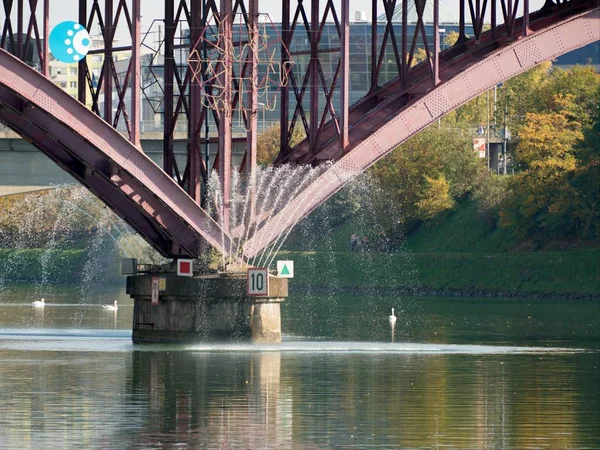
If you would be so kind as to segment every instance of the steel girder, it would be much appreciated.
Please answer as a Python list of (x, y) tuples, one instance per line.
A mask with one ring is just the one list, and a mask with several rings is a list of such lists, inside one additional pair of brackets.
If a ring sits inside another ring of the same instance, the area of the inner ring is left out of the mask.
[[(248, 130), (246, 152), (241, 170), (250, 175), (256, 162), (256, 132), (257, 108), (256, 89), (251, 89), (245, 97), (240, 94), (237, 78), (246, 76), (257, 77), (256, 26), (258, 22), (258, 0), (221, 0), (220, 6), (213, 0), (166, 0), (164, 12), (165, 38), (162, 45), (164, 49), (163, 170), (181, 186), (198, 206), (203, 203), (211, 163), (202, 154), (202, 144), (219, 142), (219, 150), (211, 168), (219, 172), (224, 206), (219, 212), (220, 223), (228, 230), (229, 202), (229, 186), (231, 175), (231, 109), (244, 102), (244, 121)], [(78, 100), (84, 104), (88, 103), (93, 112), (115, 128), (123, 124), (130, 141), (139, 148), (140, 121), (139, 100), (141, 80), (141, 59), (140, 0), (78, 0), (78, 19), (89, 31), (99, 29), (102, 37), (101, 49), (97, 45), (88, 53), (92, 56), (101, 54), (102, 64), (99, 74), (95, 73), (88, 60), (81, 60), (78, 65)], [(5, 0), (0, 8), (4, 13), (0, 45), (25, 62), (28, 57), (26, 50), (31, 42), (42, 73), (48, 75), (49, 50), (48, 45), (50, 0)], [(230, 107), (219, 112), (209, 107), (206, 99), (215, 88), (205, 73), (201, 74), (204, 88), (195, 80), (188, 64), (177, 63), (174, 51), (186, 47), (189, 53), (201, 51), (199, 36), (207, 34), (207, 30), (216, 30), (226, 34), (224, 41), (229, 46), (244, 46), (246, 61), (238, 74), (226, 58), (217, 69), (227, 73), (217, 81), (237, 90), (225, 89)], [(178, 122), (187, 125), (188, 151), (184, 166), (179, 167), (172, 147)], [(235, 17), (241, 17), (243, 23), (248, 29), (249, 46), (232, 40), (230, 31)], [(132, 52), (126, 72), (118, 74), (114, 59), (118, 52)], [(208, 128), (208, 115), (212, 115), (218, 138), (209, 137), (206, 129), (204, 142), (200, 136), (204, 124)], [(122, 45), (116, 46), (115, 36), (118, 24), (125, 24), (129, 34)], [(188, 42), (177, 42), (177, 32), (185, 29), (190, 29)], [(43, 35), (38, 31), (40, 16), (44, 24)], [(165, 253), (164, 245), (153, 243), (161, 253)], [(113, 98), (116, 98), (116, 109), (113, 111)]]
[[(164, 86), (165, 90), (164, 127), (164, 170), (175, 178), (198, 204), (202, 204), (204, 187), (211, 169), (219, 173), (225, 207), (222, 212), (221, 222), (228, 229), (229, 185), (231, 174), (231, 146), (233, 138), (231, 131), (231, 111), (243, 101), (249, 113), (245, 113), (243, 119), (249, 131), (246, 140), (246, 150), (241, 170), (249, 173), (256, 161), (256, 128), (257, 108), (255, 96), (251, 91), (246, 99), (242, 97), (238, 88), (240, 78), (257, 72), (257, 63), (249, 45), (240, 73), (236, 73), (227, 57), (217, 65), (215, 71), (220, 73), (219, 78), (212, 80), (202, 67), (195, 70), (190, 64), (178, 65), (174, 55), (176, 30), (190, 28), (189, 54), (202, 55), (206, 41), (217, 31), (224, 36), (223, 44), (235, 47), (243, 44), (232, 39), (232, 27), (235, 18), (239, 16), (248, 30), (247, 40), (251, 42), (252, 30), (256, 27), (259, 12), (257, 0), (221, 0), (219, 5), (213, 0), (165, 0), (165, 32)], [(185, 167), (179, 167), (173, 152), (176, 125), (181, 118), (187, 124), (188, 136), (188, 157)], [(209, 116), (213, 122), (217, 133), (218, 151), (213, 161), (202, 157), (202, 143), (213, 142), (206, 129)], [(229, 86), (226, 91), (228, 110), (210, 108), (208, 100), (220, 86)], [(206, 132), (202, 137), (203, 126)], [(210, 44), (217, 45), (218, 41)]]
[(110, 126), (48, 79), (5, 51), (0, 49), (0, 121), (15, 130), (78, 180), (133, 227), (155, 248), (164, 256), (198, 256), (203, 240), (227, 255), (230, 248), (237, 251), (224, 231), (174, 181), (141, 151)]
[[(558, 55), (580, 44), (569, 32), (559, 40), (545, 32), (568, 29), (570, 21), (597, 26), (593, 14), (582, 20), (582, 14), (597, 7), (599, 0), (548, 1), (541, 10), (530, 14), (528, 0), (523, 0), (521, 16), (519, 0), (457, 0), (459, 15), (459, 39), (455, 47), (439, 53), (438, 33), (434, 32), (431, 45), (425, 30), (425, 0), (372, 0), (370, 92), (349, 109), (349, 9), (348, 0), (342, 0), (339, 8), (330, 0), (311, 0), (309, 8), (304, 0), (283, 0), (280, 61), (283, 65), (305, 55), (311, 58), (305, 69), (294, 68), (281, 92), (281, 152), (276, 163), (315, 164), (328, 160), (339, 161), (314, 184), (298, 196), (311, 195), (307, 205), (299, 207), (300, 198), (293, 199), (280, 214), (287, 214), (294, 219), (279, 221), (278, 228), (290, 226), (335, 192), (355, 174), (365, 169), (409, 136), (481, 91), (481, 80), (473, 75), (498, 62), (497, 55), (515, 53), (519, 64), (498, 82), (529, 68), (540, 58), (528, 54), (526, 42), (544, 35), (551, 52), (533, 50), (535, 55)], [(172, 178), (188, 193), (194, 205), (202, 204), (202, 193), (211, 165), (201, 152), (201, 129), (210, 114), (218, 131), (219, 153), (211, 168), (219, 172), (226, 199), (231, 168), (231, 131), (227, 112), (210, 109), (202, 99), (217, 89), (202, 72), (202, 88), (189, 68), (176, 63), (173, 51), (186, 45), (191, 53), (200, 51), (200, 37), (209, 29), (218, 29), (226, 35), (237, 13), (249, 31), (256, 27), (259, 6), (256, 0), (221, 0), (218, 6), (214, 0), (165, 0), (164, 81), (164, 169), (168, 180)], [(139, 141), (137, 100), (126, 101), (126, 93), (130, 86), (139, 86), (140, 0), (105, 0), (101, 9), (99, 0), (79, 0), (79, 21), (89, 29), (99, 27), (104, 39), (104, 48), (95, 50), (105, 58), (98, 82), (94, 83), (88, 62), (79, 62), (79, 98), (84, 104), (89, 91), (92, 110), (114, 127), (124, 121), (128, 137), (135, 146)], [(4, 17), (0, 45), (24, 60), (31, 41), (42, 73), (48, 75), (48, 14), (50, 0), (3, 0)], [(53, 144), (46, 150), (43, 132), (24, 130), (15, 117), (25, 117), (45, 132), (50, 132), (50, 121), (42, 120), (38, 108), (31, 118), (22, 107), (30, 100), (3, 86), (6, 115), (4, 119), (33, 141), (63, 167), (85, 183), (108, 204), (125, 216), (132, 200), (113, 199), (87, 175), (100, 173), (67, 145), (65, 151)], [(224, 58), (218, 70), (229, 74), (217, 80), (220, 85), (229, 85), (227, 103), (233, 108), (245, 101), (244, 121), (249, 129), (243, 170), (250, 173), (256, 159), (256, 90), (241, 98), (238, 79), (249, 76), (256, 77), (257, 63), (256, 52), (250, 47), (244, 64), (237, 75)], [(140, 213), (138, 199), (132, 199), (138, 212), (131, 210), (128, 219), (163, 255), (193, 254), (196, 250), (189, 239), (181, 246), (161, 217), (150, 216), (151, 225), (142, 223), (141, 217), (149, 218), (147, 211)], [(188, 152), (185, 167), (178, 167), (172, 147), (178, 119), (187, 123)], [(123, 83), (116, 73), (113, 54), (129, 50), (132, 57)], [(270, 222), (245, 248), (250, 256), (268, 244)], [(334, 22), (340, 45), (328, 48), (322, 36), (326, 21)], [(131, 44), (115, 47), (114, 39), (117, 23), (127, 23)], [(397, 77), (390, 81), (382, 80), (382, 65), (390, 48)], [(335, 72), (329, 80), (325, 75), (320, 60), (326, 55), (336, 55)], [(291, 42), (301, 33), (305, 33), (309, 44), (306, 51), (290, 51)], [(408, 4), (416, 5), (417, 21), (412, 37), (408, 35)], [(397, 4), (402, 4), (402, 30), (397, 37), (392, 18)], [(308, 138), (293, 149), (290, 145), (292, 132), (301, 127)], [(175, 36), (182, 27), (190, 28), (190, 42), (177, 45)], [(228, 236), (213, 224), (208, 227), (210, 244), (221, 247), (213, 236)], [(385, 15), (384, 34), (378, 41), (377, 24), (378, 10)], [(424, 45), (425, 60), (413, 67), (419, 45)], [(434, 31), (438, 29), (439, 0), (434, 0)], [(106, 163), (112, 172), (120, 170), (106, 153)], [(184, 215), (177, 213), (171, 226), (177, 229)], [(109, 105), (114, 93), (118, 100), (115, 115)], [(484, 32), (484, 17), (490, 16), (492, 28)], [(227, 224), (227, 205), (226, 201), (220, 222)], [(199, 223), (191, 223), (192, 232), (201, 233)], [(148, 197), (149, 205), (151, 194), (147, 187), (138, 186)], [(192, 213), (203, 217), (200, 208), (191, 208)], [(139, 95), (139, 89), (131, 89), (131, 99)], [(228, 38), (229, 46), (243, 45)], [(103, 96), (105, 107), (100, 112), (100, 100)], [(467, 29), (475, 36), (467, 40)], [(161, 198), (170, 207), (170, 199)], [(339, 104), (333, 101), (339, 93)], [(118, 191), (126, 194), (127, 187)]]
[[(23, 61), (27, 61), (32, 65), (38, 62), (40, 70), (44, 75), (48, 76), (49, 51), (48, 47), (49, 25), (49, 0), (28, 0), (27, 11), (23, 0), (4, 0), (2, 10), (4, 17), (0, 39), (0, 48), (6, 49)], [(34, 49), (29, 59), (28, 51), (30, 43)], [(41, 15), (37, 14), (38, 10), (42, 11)], [(42, 24), (41, 31), (39, 24), (40, 20)]]
[(552, 59), (593, 42), (600, 40), (600, 8), (593, 6), (589, 1), (579, 9), (571, 7), (530, 22), (528, 33), (515, 40), (466, 50), (452, 60), (445, 63), (441, 72), (441, 83), (430, 89), (431, 81), (426, 77), (411, 91), (412, 95), (422, 92), (414, 101), (384, 103), (373, 110), (373, 114), (365, 116), (351, 132), (357, 132), (359, 136), (347, 152), (268, 221), (261, 228), (244, 246), (244, 255), (250, 259), (263, 250), (284, 231), (291, 227), (325, 201), (351, 180), (419, 131), (461, 105), (498, 84), (534, 67), (544, 61)]
[[(385, 29), (382, 39), (378, 43), (377, 22), (372, 23), (371, 74), (370, 92), (347, 111), (334, 114), (335, 105), (330, 101), (335, 90), (340, 90), (343, 99), (348, 87), (343, 83), (326, 84), (310, 81), (315, 67), (320, 68), (319, 57), (341, 48), (319, 47), (318, 51), (311, 50), (311, 61), (306, 73), (293, 72), (292, 81), (296, 103), (289, 105), (288, 111), (282, 111), (282, 124), (284, 115), (292, 117), (282, 142), (282, 147), (275, 164), (306, 164), (317, 165), (324, 161), (338, 160), (350, 150), (360, 144), (370, 133), (386, 123), (387, 118), (395, 110), (403, 108), (434, 89), (441, 83), (455, 75), (457, 59), (469, 60), (469, 55), (476, 54), (484, 55), (528, 35), (533, 31), (542, 29), (550, 23), (590, 9), (598, 0), (574, 0), (555, 3), (548, 1), (541, 10), (531, 13), (526, 0), (521, 11), (519, 0), (499, 0), (500, 12), (495, 1), (457, 0), (459, 15), (459, 39), (452, 48), (440, 53), (438, 35), (439, 23), (438, 16), (439, 0), (434, 0), (433, 43), (429, 43), (425, 28), (425, 0), (411, 0), (416, 7), (417, 21), (413, 35), (408, 35), (408, 20), (407, 13), (409, 0), (380, 0), (386, 17)], [(326, 9), (321, 22), (297, 22), (303, 11), (303, 2), (298, 0), (298, 7), (290, 28), (293, 34), (299, 28), (308, 33), (318, 45), (324, 21), (330, 8), (335, 18), (333, 6)], [(312, 121), (308, 123), (303, 106), (306, 91), (310, 90), (311, 96), (321, 88), (326, 98), (325, 111), (320, 111), (318, 105), (311, 104), (309, 114)], [(382, 65), (386, 56), (392, 53), (397, 77), (389, 81), (381, 81)], [(304, 141), (292, 148), (290, 144), (290, 138), (299, 120), (307, 137)], [(400, 2), (402, 6), (402, 35), (397, 37), (392, 20), (395, 9)], [(420, 44), (426, 57), (419, 65), (414, 63)], [(484, 17), (491, 20), (492, 28), (484, 33)], [(341, 128), (339, 119), (343, 118), (347, 113), (347, 128)], [(373, 0), (373, 18), (377, 16), (378, 1)], [(328, 111), (334, 117), (326, 123), (325, 118)], [(316, 116), (323, 118), (317, 126), (313, 123)], [(338, 65), (343, 62), (345, 52), (341, 51)], [(343, 42), (342, 28), (338, 27), (339, 38)], [(467, 29), (472, 29), (473, 37), (467, 38)]]

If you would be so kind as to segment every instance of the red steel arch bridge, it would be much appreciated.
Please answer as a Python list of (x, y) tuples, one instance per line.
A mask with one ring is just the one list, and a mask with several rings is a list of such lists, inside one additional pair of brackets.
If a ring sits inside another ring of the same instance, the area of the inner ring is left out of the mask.
[[(349, 101), (349, 0), (282, 0), (280, 40), (277, 61), (269, 61), (286, 81), (277, 88), (281, 114), (280, 151), (274, 164), (308, 165), (317, 166), (328, 161), (327, 169), (266, 219), (255, 218), (255, 231), (244, 243), (231, 237), (229, 213), (232, 170), (251, 174), (256, 164), (258, 106), (259, 34), (261, 7), (259, 0), (163, 0), (165, 16), (158, 18), (164, 27), (163, 167), (156, 165), (140, 149), (141, 50), (143, 42), (141, 26), (141, 0), (76, 0), (75, 19), (89, 30), (100, 30), (102, 44), (77, 63), (78, 91), (76, 99), (54, 84), (49, 75), (49, 15), (51, 8), (62, 8), (59, 0), (4, 0), (0, 12), (0, 119), (83, 184), (143, 236), (161, 254), (171, 257), (196, 256), (206, 244), (247, 259), (252, 258), (352, 179), (420, 130), (474, 97), (500, 83), (539, 64), (600, 39), (600, 8), (598, 0), (548, 0), (540, 10), (530, 10), (529, 0), (454, 0), (459, 20), (459, 39), (452, 47), (440, 52), (439, 33), (440, 0), (371, 0), (370, 88), (365, 97), (351, 105)], [(199, 67), (178, 63), (174, 54), (185, 45), (189, 55), (200, 54), (203, 45), (219, 45), (208, 38), (210, 30), (223, 44), (224, 56), (244, 47), (243, 58), (224, 57), (212, 66), (204, 59)], [(246, 151), (241, 167), (233, 169), (231, 159), (233, 111), (242, 104)], [(203, 208), (203, 187), (212, 169), (218, 172), (223, 207), (217, 220)], [(202, 127), (209, 115), (216, 128), (217, 156), (211, 164), (202, 155)], [(175, 159), (173, 146), (176, 124), (183, 119), (187, 124), (187, 157), (183, 164)], [(409, 34), (407, 13), (401, 13), (401, 33), (392, 19), (397, 7), (416, 10), (417, 20)], [(116, 73), (115, 53), (130, 52), (124, 79)], [(334, 47), (323, 39), (324, 23), (334, 22), (338, 40)], [(382, 65), (391, 48), (395, 77), (382, 80)], [(333, 79), (324, 76), (321, 61), (325, 54), (336, 59)], [(306, 36), (307, 49), (296, 53), (289, 49), (294, 35), (300, 33)], [(94, 78), (89, 60), (92, 55), (101, 56), (100, 78)], [(307, 138), (293, 147), (291, 136), (300, 127)], [(377, 16), (385, 15), (384, 36), (377, 36)], [(412, 64), (421, 44), (426, 56), (420, 64)], [(175, 37), (182, 28), (189, 30), (189, 39), (183, 43)], [(245, 36), (235, 38), (235, 20), (241, 21)], [(301, 67), (292, 63), (300, 53), (310, 61)], [(224, 107), (215, 108), (205, 99), (217, 96)], [(127, 38), (116, 39), (117, 25), (127, 29)], [(433, 28), (433, 36), (426, 34), (425, 21)], [(433, 9), (433, 19), (425, 18), (425, 10)]]

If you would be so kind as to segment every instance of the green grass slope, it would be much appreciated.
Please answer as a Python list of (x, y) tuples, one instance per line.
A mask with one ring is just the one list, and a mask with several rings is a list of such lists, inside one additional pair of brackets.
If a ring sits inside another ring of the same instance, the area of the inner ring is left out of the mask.
[[(296, 278), (292, 283), (301, 286), (309, 285), (333, 289), (417, 289), (442, 293), (473, 295), (524, 295), (600, 297), (600, 247), (576, 248), (560, 251), (513, 251), (520, 245), (511, 231), (492, 228), (478, 212), (473, 202), (466, 202), (445, 216), (420, 226), (407, 236), (402, 250), (394, 253), (364, 252), (349, 252), (348, 239), (351, 233), (366, 234), (370, 233), (359, 220), (350, 221), (339, 227), (331, 234), (324, 233), (317, 236), (309, 246), (312, 251), (301, 251), (300, 247), (292, 245), (289, 251), (281, 255), (280, 259), (290, 258), (296, 260)], [(297, 236), (292, 242), (302, 241)]]
[(478, 211), (475, 202), (469, 201), (460, 204), (457, 208), (443, 216), (422, 224), (416, 229), (411, 232), (406, 241), (406, 249), (415, 252), (508, 252), (517, 244), (517, 240), (510, 230), (492, 227)]

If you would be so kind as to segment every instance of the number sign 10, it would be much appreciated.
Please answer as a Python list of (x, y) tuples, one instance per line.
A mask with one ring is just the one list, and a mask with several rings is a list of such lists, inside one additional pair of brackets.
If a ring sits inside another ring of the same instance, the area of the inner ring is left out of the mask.
[(250, 296), (264, 296), (268, 295), (268, 284), (269, 274), (267, 268), (253, 268), (247, 270), (247, 294)]

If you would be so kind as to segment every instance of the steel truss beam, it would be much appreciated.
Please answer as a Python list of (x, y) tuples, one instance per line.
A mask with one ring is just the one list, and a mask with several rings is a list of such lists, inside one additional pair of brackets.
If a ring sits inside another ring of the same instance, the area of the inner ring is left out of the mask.
[[(31, 65), (36, 66), (44, 75), (48, 76), (48, 59), (49, 52), (48, 48), (49, 22), (49, 0), (4, 0), (0, 11), (4, 17), (0, 36), (0, 48), (7, 49), (15, 56)], [(28, 50), (32, 47), (31, 54)], [(41, 22), (41, 32), (39, 22)]]
[[(343, 103), (347, 86), (337, 80), (338, 70), (331, 85), (321, 86), (315, 76), (319, 71), (321, 59), (330, 57), (332, 51), (340, 52), (339, 64), (343, 64), (345, 53), (336, 48), (320, 45), (323, 21), (328, 13), (334, 18), (340, 39), (343, 43), (343, 34), (338, 23), (335, 7), (329, 2), (320, 22), (311, 14), (312, 22), (308, 22), (303, 0), (287, 0), (283, 7), (284, 13), (296, 9), (289, 29), (292, 36), (302, 31), (311, 37), (311, 59), (307, 71), (301, 72), (295, 66), (290, 78), (295, 101), (282, 105), (287, 111), (281, 111), (282, 117), (292, 117), (291, 121), (282, 132), (282, 148), (275, 164), (291, 163), (315, 165), (327, 160), (337, 160), (359, 143), (373, 130), (385, 123), (386, 117), (395, 109), (402, 107), (435, 88), (441, 81), (454, 75), (443, 69), (461, 54), (483, 51), (491, 47), (498, 48), (531, 33), (531, 22), (562, 14), (571, 14), (589, 7), (593, 2), (581, 0), (564, 1), (556, 4), (549, 1), (540, 11), (530, 14), (528, 0), (491, 0), (457, 0), (460, 20), (458, 41), (452, 48), (440, 53), (439, 30), (439, 0), (433, 0), (433, 43), (426, 33), (425, 20), (426, 0), (373, 0), (373, 19), (377, 10), (383, 10), (385, 18), (383, 35), (378, 39), (376, 21), (371, 23), (371, 91), (348, 110), (344, 108), (339, 109), (331, 102), (334, 92), (340, 92)], [(325, 110), (332, 112), (327, 122), (315, 122), (315, 117), (325, 118), (316, 102), (311, 101), (309, 110), (305, 110), (307, 92), (325, 95)], [(299, 120), (307, 138), (292, 149), (290, 138)], [(382, 80), (382, 66), (391, 55), (396, 72), (393, 79)], [(418, 18), (409, 37), (408, 6), (414, 6)], [(401, 35), (394, 26), (394, 13), (401, 4)], [(491, 19), (492, 29), (484, 32), (484, 20), (487, 16)], [(339, 125), (346, 122), (349, 133), (346, 139), (345, 128)], [(467, 36), (468, 32), (474, 35), (470, 40)], [(284, 15), (283, 24), (288, 19)]]
[[(529, 67), (530, 56), (518, 53), (526, 40), (556, 25), (598, 7), (598, 0), (548, 1), (540, 11), (530, 12), (528, 0), (456, 0), (459, 16), (459, 39), (453, 47), (440, 53), (439, 33), (439, 0), (372, 0), (370, 91), (363, 99), (349, 107), (350, 77), (349, 24), (349, 0), (283, 0), (280, 59), (281, 66), (308, 57), (306, 64), (293, 64), (288, 83), (282, 85), (279, 103), (281, 110), (281, 151), (275, 163), (317, 164), (330, 160), (339, 161), (314, 189), (309, 204), (315, 206), (341, 187), (353, 173), (366, 168), (390, 149), (382, 144), (382, 130), (386, 129), (385, 140), (398, 144), (389, 133), (389, 123), (394, 122), (399, 136), (412, 135), (422, 126), (405, 112), (425, 115), (424, 123), (456, 106), (443, 91), (454, 82), (491, 55), (513, 48), (522, 68)], [(203, 205), (209, 171), (218, 171), (222, 187), (220, 220), (227, 232), (229, 226), (228, 209), (231, 172), (232, 111), (239, 108), (247, 130), (245, 159), (240, 169), (250, 176), (256, 160), (257, 90), (244, 88), (244, 79), (257, 80), (259, 63), (256, 39), (260, 4), (258, 0), (200, 0), (165, 0), (164, 81), (164, 173), (186, 191), (195, 206)], [(100, 29), (104, 47), (89, 52), (104, 59), (98, 74), (86, 60), (79, 62), (79, 100), (114, 128), (123, 127), (130, 142), (139, 147), (140, 25), (140, 0), (79, 0), (79, 21), (89, 30)], [(197, 249), (186, 231), (186, 219), (174, 219), (168, 224), (142, 210), (147, 206), (160, 207), (149, 191), (144, 191), (145, 206), (126, 192), (132, 181), (128, 177), (99, 182), (89, 174), (106, 174), (103, 164), (119, 172), (110, 156), (104, 155), (105, 163), (84, 161), (68, 138), (49, 141), (33, 127), (29, 135), (25, 125), (31, 123), (51, 134), (68, 132), (38, 111), (30, 113), (26, 96), (16, 95), (5, 90), (0, 104), (4, 118), (119, 212), (161, 252), (171, 255), (193, 254)], [(48, 16), (51, 0), (2, 0), (0, 46), (48, 75)], [(178, 60), (175, 52), (185, 46), (191, 54), (206, 55), (206, 45), (218, 44), (220, 38), (228, 56), (234, 48), (244, 52), (241, 65), (233, 66), (226, 55), (216, 66), (217, 77), (209, 76), (206, 62), (195, 68)], [(173, 144), (179, 124), (187, 125), (188, 153), (183, 165), (175, 159)], [(115, 56), (120, 52), (132, 52), (126, 72), (118, 74)], [(433, 1), (433, 39), (426, 34), (426, 5)], [(116, 47), (115, 34), (119, 24), (127, 26), (128, 42)], [(247, 255), (265, 246), (266, 230), (250, 243)], [(218, 155), (211, 161), (202, 152), (210, 141), (219, 143)], [(232, 38), (235, 17), (240, 18), (248, 37)], [(338, 43), (324, 40), (325, 23), (333, 23)], [(305, 36), (309, 46), (304, 50), (290, 51), (292, 41)], [(295, 130), (301, 130), (307, 138), (292, 149), (291, 142)], [(416, 23), (409, 34), (408, 13), (409, 5), (416, 9)], [(212, 109), (210, 100), (223, 91), (222, 107)], [(377, 12), (384, 14), (384, 33), (378, 37)], [(402, 6), (400, 33), (393, 17), (398, 5)], [(383, 67), (390, 59), (394, 77), (384, 78)], [(183, 243), (174, 244), (173, 230), (184, 233)], [(470, 95), (475, 95), (474, 78), (465, 78)], [(183, 29), (190, 29), (189, 41), (178, 41)], [(211, 244), (220, 247), (211, 240), (222, 229), (209, 227)], [(179, 196), (170, 186), (161, 195)], [(484, 20), (491, 18), (491, 29), (485, 31)], [(328, 60), (333, 68), (330, 74), (323, 69)], [(206, 130), (208, 122), (212, 122), (212, 138)], [(109, 191), (125, 197), (113, 200)], [(77, 135), (78, 130), (70, 125), (66, 128)], [(125, 205), (137, 203), (136, 212)], [(29, 121), (19, 125), (17, 116)], [(192, 213), (204, 214), (198, 206)], [(112, 107), (113, 98), (117, 99), (115, 111)]]
[[(600, 10), (593, 1), (575, 6), (552, 8), (531, 16), (530, 29), (526, 37), (498, 42), (489, 41), (483, 48), (476, 45), (457, 55), (453, 60), (442, 62), (441, 83), (434, 89), (426, 89), (432, 82), (425, 77), (409, 92), (415, 100), (402, 104), (395, 99), (365, 118), (364, 127), (357, 126), (353, 131), (360, 134), (350, 150), (265, 223), (261, 228), (244, 246), (244, 255), (248, 258), (253, 258), (283, 233), (338, 191), (342, 187), (409, 138), (454, 109), (498, 84), (536, 66), (543, 61), (550, 60), (575, 49), (600, 40)], [(515, 25), (514, 33), (520, 33), (526, 22), (518, 20)], [(488, 39), (485, 32), (480, 40)]]
[(166, 256), (198, 256), (203, 240), (227, 254), (235, 246), (212, 219), (153, 162), (119, 133), (49, 80), (5, 51), (0, 49), (0, 121), (11, 127), (36, 146), (113, 209), (161, 253)]
[[(78, 67), (79, 86), (78, 99), (81, 103), (89, 104), (92, 111), (116, 128), (123, 122), (128, 138), (134, 145), (139, 146), (140, 130), (139, 89), (132, 89), (132, 86), (140, 86), (141, 76), (141, 55), (140, 0), (104, 0), (104, 9), (99, 0), (79, 0), (79, 20), (91, 34), (93, 30), (99, 29), (104, 48), (90, 50), (89, 55), (102, 55), (102, 66), (98, 74), (86, 58), (80, 61)], [(129, 41), (120, 47), (114, 47), (117, 27), (124, 22), (126, 23)], [(115, 59), (120, 52), (128, 52), (129, 64), (124, 74), (118, 74)], [(117, 98), (116, 110), (113, 110), (113, 97)], [(101, 97), (103, 102), (102, 112), (100, 108)], [(125, 99), (129, 91), (129, 102)]]

